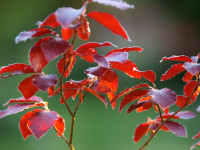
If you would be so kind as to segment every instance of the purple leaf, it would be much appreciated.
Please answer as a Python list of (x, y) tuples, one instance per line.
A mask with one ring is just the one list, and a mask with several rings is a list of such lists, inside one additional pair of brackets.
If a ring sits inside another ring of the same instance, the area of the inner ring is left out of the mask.
[(100, 55), (93, 55), (94, 59), (95, 62), (100, 66), (105, 68), (109, 68), (110, 66), (109, 62), (107, 60), (104, 56)]
[(192, 63), (187, 62), (185, 63), (184, 63), (183, 67), (189, 72), (194, 75), (196, 75), (200, 70), (200, 64)]
[(55, 58), (62, 54), (64, 54), (69, 48), (69, 43), (66, 41), (60, 38), (52, 38), (48, 39), (48, 40), (41, 43), (41, 48), (47, 61), (50, 61)]
[[(198, 115), (190, 111), (181, 111), (183, 112), (179, 112), (174, 116), (177, 116), (181, 118), (182, 119), (189, 119), (194, 118)], [(170, 113), (168, 114), (172, 114), (174, 113)]]
[(165, 88), (160, 90), (152, 89), (147, 93), (152, 97), (152, 101), (157, 104), (160, 105), (161, 108), (164, 109), (172, 105), (176, 102), (176, 97), (177, 97), (175, 92), (174, 92), (169, 89)]
[(174, 134), (181, 137), (187, 137), (187, 132), (184, 126), (176, 122), (171, 121), (167, 121), (164, 125), (165, 126)]
[(48, 75), (44, 76), (38, 75), (39, 76), (35, 76), (32, 81), (35, 86), (40, 89), (44, 91), (48, 91), (48, 88), (51, 86), (55, 86), (57, 83), (57, 76), (55, 75)]
[(115, 7), (122, 10), (126, 10), (132, 8), (134, 8), (134, 5), (130, 5), (125, 2), (121, 0), (92, 0), (92, 2), (97, 2), (97, 3), (106, 5)]
[(125, 62), (125, 59), (126, 61), (128, 57), (128, 53), (126, 52), (115, 52), (113, 53), (112, 53), (108, 55), (106, 55), (106, 59), (109, 61), (116, 62), (121, 62), (121, 63)]
[(55, 12), (56, 19), (57, 21), (62, 27), (67, 28), (72, 24), (75, 19), (83, 13), (86, 7), (86, 5), (84, 5), (79, 9), (74, 9), (70, 7), (66, 7), (60, 8)]

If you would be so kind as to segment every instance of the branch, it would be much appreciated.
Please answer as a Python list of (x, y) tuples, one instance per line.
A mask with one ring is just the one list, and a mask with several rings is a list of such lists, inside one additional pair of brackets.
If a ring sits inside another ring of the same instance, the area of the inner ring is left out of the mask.
[(149, 138), (139, 149), (139, 150), (143, 150), (149, 143), (156, 134), (164, 124), (177, 114), (179, 112), (185, 108), (187, 106), (193, 95), (196, 91), (199, 85), (200, 80), (199, 73), (198, 74), (197, 81), (198, 81), (191, 95), (189, 96), (187, 101), (184, 106), (180, 108), (173, 114), (168, 118), (166, 120), (162, 121), (162, 123), (160, 125), (155, 131)]

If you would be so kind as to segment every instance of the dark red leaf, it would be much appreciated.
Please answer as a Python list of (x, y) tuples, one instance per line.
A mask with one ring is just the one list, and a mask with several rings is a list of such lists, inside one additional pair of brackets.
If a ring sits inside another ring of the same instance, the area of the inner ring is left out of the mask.
[(39, 22), (39, 26), (40, 28), (45, 26), (49, 26), (53, 28), (55, 28), (61, 25), (57, 22), (56, 18), (55, 13), (53, 13), (49, 15), (43, 22)]
[(81, 39), (85, 41), (87, 41), (90, 36), (90, 27), (89, 23), (86, 18), (87, 17), (82, 17), (81, 22), (80, 20), (81, 24), (77, 29), (80, 40)]
[[(0, 71), (0, 75), (2, 75), (1, 77), (4, 78), (14, 75), (23, 74), (30, 73), (34, 73), (34, 71), (31, 67), (31, 66), (24, 64), (18, 63), (14, 63), (16, 64), (12, 64), (7, 66), (1, 67)], [(8, 75), (3, 75), (4, 74), (5, 74), (8, 73)]]
[(124, 10), (132, 8), (134, 8), (134, 6), (132, 5), (130, 5), (124, 1), (120, 0), (91, 0), (89, 1), (100, 3), (98, 4), (102, 4), (115, 7), (119, 9)]
[(39, 89), (43, 90), (44, 91), (48, 91), (48, 88), (52, 86), (55, 86), (57, 83), (57, 76), (52, 74), (53, 75), (40, 75), (34, 76), (33, 80), (32, 81), (35, 86)]
[(141, 79), (141, 76), (139, 72), (134, 71), (134, 68), (138, 69), (136, 65), (131, 61), (130, 60), (126, 60), (126, 61), (122, 63), (123, 62), (110, 62), (111, 66), (110, 66), (111, 68), (119, 70), (123, 72), (132, 77), (136, 78)]
[(170, 57), (163, 57), (161, 61), (160, 62), (167, 60), (181, 61), (186, 62), (193, 62), (192, 59), (184, 55), (176, 56), (174, 55)]
[(119, 110), (120, 113), (122, 109), (129, 103), (140, 98), (144, 96), (148, 93), (148, 90), (140, 89), (136, 89), (135, 91), (128, 93), (130, 94), (125, 95), (121, 102)]
[(184, 62), (183, 68), (184, 68), (190, 73), (193, 75), (196, 75), (199, 71), (200, 73), (200, 64), (196, 63), (194, 63), (186, 62), (185, 64)]
[(30, 51), (29, 56), (29, 60), (31, 65), (35, 72), (41, 72), (41, 69), (45, 67), (48, 63), (48, 61), (47, 61), (43, 52), (40, 46), (33, 46)]
[(73, 29), (69, 27), (69, 28), (64, 29), (66, 28), (62, 28), (62, 32), (61, 30), (62, 33), (62, 36), (64, 40), (68, 40), (73, 36), (75, 32), (74, 33), (74, 29)]
[(140, 101), (139, 103), (139, 101), (135, 103), (130, 106), (127, 111), (127, 114), (132, 112), (134, 110), (142, 106), (148, 102), (146, 101)]
[(149, 129), (149, 124), (147, 123), (143, 123), (138, 126), (137, 127), (135, 130), (134, 139), (135, 142), (139, 142), (140, 139), (146, 134), (147, 134), (147, 133)]
[(124, 95), (137, 89), (142, 88), (149, 88), (149, 85), (145, 83), (146, 84), (139, 84), (136, 86), (131, 87), (133, 88), (127, 88), (119, 93), (112, 99), (111, 104)]
[(144, 101), (145, 102), (141, 107), (137, 108), (136, 112), (142, 112), (148, 110), (152, 107), (152, 102), (150, 101), (151, 97), (152, 96), (146, 96), (148, 97), (144, 97), (138, 100), (138, 102), (143, 102)]
[(40, 97), (34, 96), (32, 97), (31, 97), (27, 99), (26, 99), (23, 97), (22, 97), (15, 99), (11, 99), (6, 103), (3, 105), (5, 106), (9, 105), (7, 104), (18, 103), (25, 103), (29, 102), (32, 103), (39, 102), (43, 102), (43, 101)]
[(32, 75), (31, 77), (26, 78), (21, 82), (20, 83), (18, 87), (19, 91), (23, 94), (24, 98), (27, 99), (33, 96), (39, 89), (34, 85), (32, 81), (33, 79), (36, 75)]
[(198, 95), (199, 95), (200, 89), (200, 88), (196, 88), (198, 89), (194, 92), (193, 96), (192, 94), (194, 90), (197, 85), (198, 81), (191, 80), (191, 81), (186, 84), (184, 88), (184, 93), (187, 98), (189, 98), (191, 95), (191, 100), (194, 101), (195, 101)]
[(38, 29), (33, 29), (29, 31), (25, 31), (20, 33), (15, 39), (15, 42), (18, 43), (21, 41), (26, 41), (27, 39), (31, 39), (36, 37), (45, 35), (50, 34), (56, 35), (57, 33), (52, 30), (44, 28), (36, 28)]
[(163, 76), (162, 74), (161, 81), (162, 81), (170, 79), (180, 73), (186, 70), (185, 69), (184, 67), (183, 69), (183, 64), (181, 63), (177, 64), (172, 65), (172, 66), (168, 71), (167, 70)]
[(114, 34), (119, 35), (128, 40), (129, 41), (131, 41), (127, 33), (124, 28), (123, 28), (118, 20), (111, 14), (109, 14), (105, 12), (91, 11), (93, 12), (88, 13), (87, 16), (93, 19), (101, 24), (113, 32)]
[(60, 38), (51, 38), (46, 41), (43, 41), (40, 46), (41, 46), (41, 48), (47, 61), (50, 61), (58, 57), (58, 56), (63, 54), (69, 50), (69, 43), (67, 41)]
[(165, 126), (174, 134), (181, 137), (187, 137), (187, 133), (185, 127), (182, 125), (176, 122), (171, 121), (167, 121), (164, 125)]
[(174, 104), (175, 103), (177, 98), (176, 93), (171, 90), (166, 88), (159, 90), (153, 89), (153, 88), (147, 93), (152, 97), (152, 101), (157, 104), (163, 109), (164, 109)]
[(29, 118), (27, 125), (30, 129), (37, 139), (41, 138), (47, 131), (53, 127), (58, 119), (58, 116), (56, 112), (54, 111), (49, 111), (41, 110), (37, 110), (39, 111), (35, 111), (32, 115), (31, 118)]
[(70, 27), (70, 26), (76, 18), (82, 14), (83, 14), (84, 10), (85, 12), (86, 6), (87, 5), (83, 5), (80, 9), (76, 9), (69, 7), (63, 7), (56, 10), (55, 14), (57, 22), (63, 27), (66, 28)]
[(61, 117), (59, 117), (57, 121), (56, 119), (56, 122), (54, 126), (59, 132), (59, 134), (57, 131), (57, 135), (60, 136), (62, 136), (60, 134), (64, 135), (65, 127), (65, 122), (63, 118)]
[(127, 47), (119, 49), (116, 49), (111, 51), (107, 54), (106, 55), (106, 56), (116, 52), (125, 52), (136, 51), (140, 52), (143, 51), (143, 48), (136, 46), (132, 47)]
[(21, 104), (17, 104), (10, 106), (5, 110), (0, 110), (0, 118), (2, 118), (6, 116), (18, 113), (26, 109), (38, 106), (40, 106), (44, 107), (44, 103), (40, 102), (42, 103), (31, 103)]
[(110, 61), (113, 62), (121, 62), (122, 63), (126, 61), (128, 57), (128, 53), (126, 52), (114, 52), (112, 53), (108, 54), (110, 55), (106, 55), (106, 59), (110, 62)]
[(75, 50), (77, 53), (84, 53), (84, 52), (86, 49), (95, 48), (107, 46), (112, 46), (116, 47), (116, 46), (109, 42), (99, 43), (94, 42), (91, 42), (84, 44), (79, 47)]
[(95, 62), (100, 66), (106, 68), (110, 68), (110, 65), (106, 58), (104, 56), (96, 54), (97, 55), (93, 55), (94, 59)]
[[(76, 57), (74, 56), (73, 56), (69, 58), (65, 58), (65, 65), (67, 65), (67, 66), (64, 73), (64, 77), (66, 77), (66, 79), (71, 72), (76, 61)], [(57, 68), (61, 75), (62, 73), (63, 75), (64, 67), (64, 58), (63, 57), (58, 61), (57, 66)]]
[(192, 80), (193, 76), (191, 73), (187, 72), (186, 72), (183, 78), (184, 83), (185, 82), (190, 82), (188, 81)]
[[(180, 107), (186, 106), (185, 105), (188, 100), (188, 98), (184, 96), (177, 96), (177, 100), (175, 104)], [(191, 101), (191, 99), (188, 104), (192, 104)]]
[(95, 96), (105, 104), (105, 105), (107, 109), (107, 102), (105, 97), (101, 95), (98, 94), (95, 90), (85, 87), (84, 90), (94, 95)]

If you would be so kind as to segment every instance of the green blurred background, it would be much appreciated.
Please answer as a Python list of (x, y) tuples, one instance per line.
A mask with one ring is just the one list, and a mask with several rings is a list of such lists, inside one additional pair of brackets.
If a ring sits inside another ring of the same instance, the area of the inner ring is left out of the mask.
[[(110, 7), (93, 3), (88, 6), (88, 12), (94, 10), (105, 11), (109, 13), (114, 14), (125, 28), (133, 42), (130, 43), (118, 36), (114, 35), (108, 30), (92, 20), (90, 20), (91, 30), (91, 36), (89, 41), (102, 42), (109, 41), (116, 45), (120, 48), (130, 46), (140, 46), (144, 48), (143, 53), (133, 52), (129, 55), (129, 59), (133, 60), (138, 66), (140, 70), (152, 70), (156, 72), (157, 76), (156, 84), (158, 88), (169, 87), (178, 94), (182, 94), (183, 84), (181, 80), (183, 73), (168, 81), (160, 82), (159, 80), (162, 74), (169, 68), (172, 63), (168, 62), (159, 63), (163, 56), (179, 55), (183, 54), (189, 56), (198, 55), (200, 47), (200, 8), (200, 1), (196, 0), (174, 0), (169, 1), (157, 0), (125, 0), (130, 4), (134, 4), (136, 9), (123, 11)], [(120, 115), (118, 112), (118, 107), (113, 111), (110, 106), (106, 109), (102, 102), (96, 99), (94, 96), (88, 95), (84, 100), (78, 111), (75, 124), (74, 143), (76, 150), (136, 150), (144, 143), (147, 137), (144, 137), (140, 142), (135, 144), (132, 139), (134, 131), (137, 125), (147, 120), (147, 116), (153, 119), (158, 116), (152, 110), (138, 114), (134, 112), (126, 116), (125, 109)], [(76, 8), (81, 8), (81, 0), (0, 0), (0, 30), (0, 65), (3, 66), (17, 62), (28, 64), (28, 54), (30, 48), (37, 40), (30, 40), (15, 45), (14, 38), (22, 31), (27, 31), (36, 27), (35, 22), (43, 20), (46, 16), (54, 11), (59, 7), (68, 6)], [(3, 150), (62, 150), (68, 148), (61, 138), (58, 138), (52, 129), (41, 139), (37, 141), (32, 135), (26, 140), (23, 139), (19, 130), (19, 120), (26, 111), (21, 113), (0, 119), (0, 149)], [(186, 150), (196, 142), (190, 138), (199, 131), (200, 122), (198, 116), (195, 119), (182, 121), (178, 122), (185, 124), (188, 130), (188, 138), (181, 138), (177, 137), (171, 133), (159, 132), (146, 149), (149, 150)], [(2, 105), (11, 98), (17, 98), (21, 96), (20, 92), (16, 89), (19, 83), (28, 75), (21, 75), (0, 80), (0, 90), (1, 94), (0, 109), (5, 109)], [(69, 136), (70, 121), (70, 117), (67, 113), (64, 105), (59, 104), (59, 96), (48, 100), (47, 93), (38, 92), (36, 96), (40, 96), (45, 100), (49, 102), (50, 109), (56, 111), (66, 119), (66, 130), (65, 135)], [(87, 76), (82, 72), (89, 66), (95, 66), (96, 64), (90, 64), (80, 59), (79, 58), (70, 77), (75, 80), (81, 80)], [(119, 76), (119, 88), (118, 92), (125, 88), (138, 84), (140, 82), (149, 82), (145, 80), (140, 80), (131, 78), (120, 72), (116, 71)], [(48, 74), (54, 73), (59, 74), (55, 66), (58, 60), (54, 60), (43, 70)], [(102, 48), (98, 50), (100, 54), (105, 54), (112, 48)], [(187, 109), (195, 110), (199, 104), (198, 101)], [(70, 98), (69, 102), (72, 107), (76, 106), (77, 98), (74, 103)], [(85, 42), (77, 40), (74, 47), (76, 47)], [(172, 111), (177, 109), (177, 107), (172, 107)]]

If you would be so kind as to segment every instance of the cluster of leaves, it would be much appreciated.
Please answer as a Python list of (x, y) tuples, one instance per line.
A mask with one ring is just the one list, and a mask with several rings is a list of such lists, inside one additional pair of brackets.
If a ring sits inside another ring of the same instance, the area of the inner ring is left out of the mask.
[[(64, 7), (58, 9), (41, 22), (37, 22), (38, 28), (22, 32), (15, 39), (16, 43), (38, 37), (45, 36), (38, 40), (31, 48), (28, 56), (30, 65), (17, 63), (2, 67), (0, 71), (1, 78), (5, 78), (16, 75), (23, 74), (29, 74), (31, 75), (19, 83), (18, 89), (22, 93), (23, 97), (9, 100), (4, 106), (13, 104), (5, 110), (0, 110), (0, 118), (23, 111), (24, 110), (36, 107), (40, 107), (44, 109), (37, 108), (25, 114), (20, 120), (20, 130), (24, 139), (33, 134), (38, 139), (42, 137), (49, 129), (54, 128), (58, 135), (63, 137), (72, 150), (73, 126), (77, 109), (87, 93), (91, 93), (107, 106), (106, 94), (114, 110), (118, 98), (123, 97), (120, 104), (119, 113), (129, 104), (135, 102), (128, 107), (127, 113), (131, 113), (136, 109), (137, 112), (147, 111), (153, 107), (160, 115), (154, 120), (148, 118), (146, 123), (141, 124), (135, 129), (134, 140), (137, 143), (145, 134), (152, 133), (146, 145), (154, 136), (159, 130), (170, 131), (178, 136), (187, 137), (187, 133), (185, 127), (177, 122), (171, 121), (171, 119), (187, 119), (194, 118), (196, 114), (189, 111), (182, 111), (182, 109), (196, 100), (200, 90), (199, 74), (200, 70), (200, 65), (198, 62), (200, 55), (196, 56), (190, 58), (184, 55), (180, 56), (164, 57), (161, 61), (170, 60), (183, 62), (172, 66), (161, 78), (161, 81), (167, 80), (186, 70), (183, 80), (186, 84), (184, 88), (184, 95), (178, 95), (170, 89), (166, 88), (160, 89), (156, 89), (155, 82), (156, 76), (154, 72), (150, 70), (144, 71), (140, 71), (136, 64), (128, 59), (128, 52), (134, 51), (141, 52), (143, 49), (137, 46), (115, 49), (116, 46), (109, 42), (100, 43), (96, 42), (88, 42), (74, 49), (73, 45), (77, 36), (86, 42), (90, 36), (90, 25), (87, 18), (91, 18), (107, 28), (113, 33), (122, 37), (129, 41), (131, 41), (126, 31), (117, 19), (111, 14), (104, 12), (93, 11), (86, 13), (87, 7), (89, 3), (94, 2), (115, 7), (122, 10), (133, 8), (133, 6), (126, 3), (121, 0), (89, 0), (83, 2), (81, 9), (76, 9), (69, 7)], [(48, 107), (48, 103), (34, 95), (40, 90), (47, 92), (49, 98), (56, 95), (60, 94), (60, 103), (65, 104), (72, 117), (72, 124), (69, 141), (64, 137), (65, 123), (64, 119), (55, 111), (51, 111)], [(87, 68), (84, 72), (88, 77), (80, 81), (75, 81), (71, 79), (63, 83), (70, 74), (76, 61), (77, 56), (90, 63), (97, 63), (96, 67)], [(146, 83), (141, 84), (122, 90), (120, 93), (116, 94), (118, 87), (118, 77), (116, 73), (113, 69), (120, 70), (130, 77), (139, 79), (144, 78), (148, 80), (153, 86)], [(57, 63), (57, 68), (61, 76), (60, 78), (53, 74), (45, 74), (42, 70), (51, 61), (58, 58), (62, 56)], [(74, 100), (79, 94), (79, 102), (75, 110), (71, 111), (67, 101), (71, 96)], [(108, 46), (115, 48), (105, 55), (98, 54), (97, 48)], [(175, 112), (170, 112), (169, 107), (175, 104), (181, 108)], [(53, 29), (61, 26), (61, 36)], [(199, 133), (193, 138), (195, 139), (199, 137)], [(199, 141), (193, 148), (199, 144)], [(160, 111), (163, 110), (164, 114)]]

